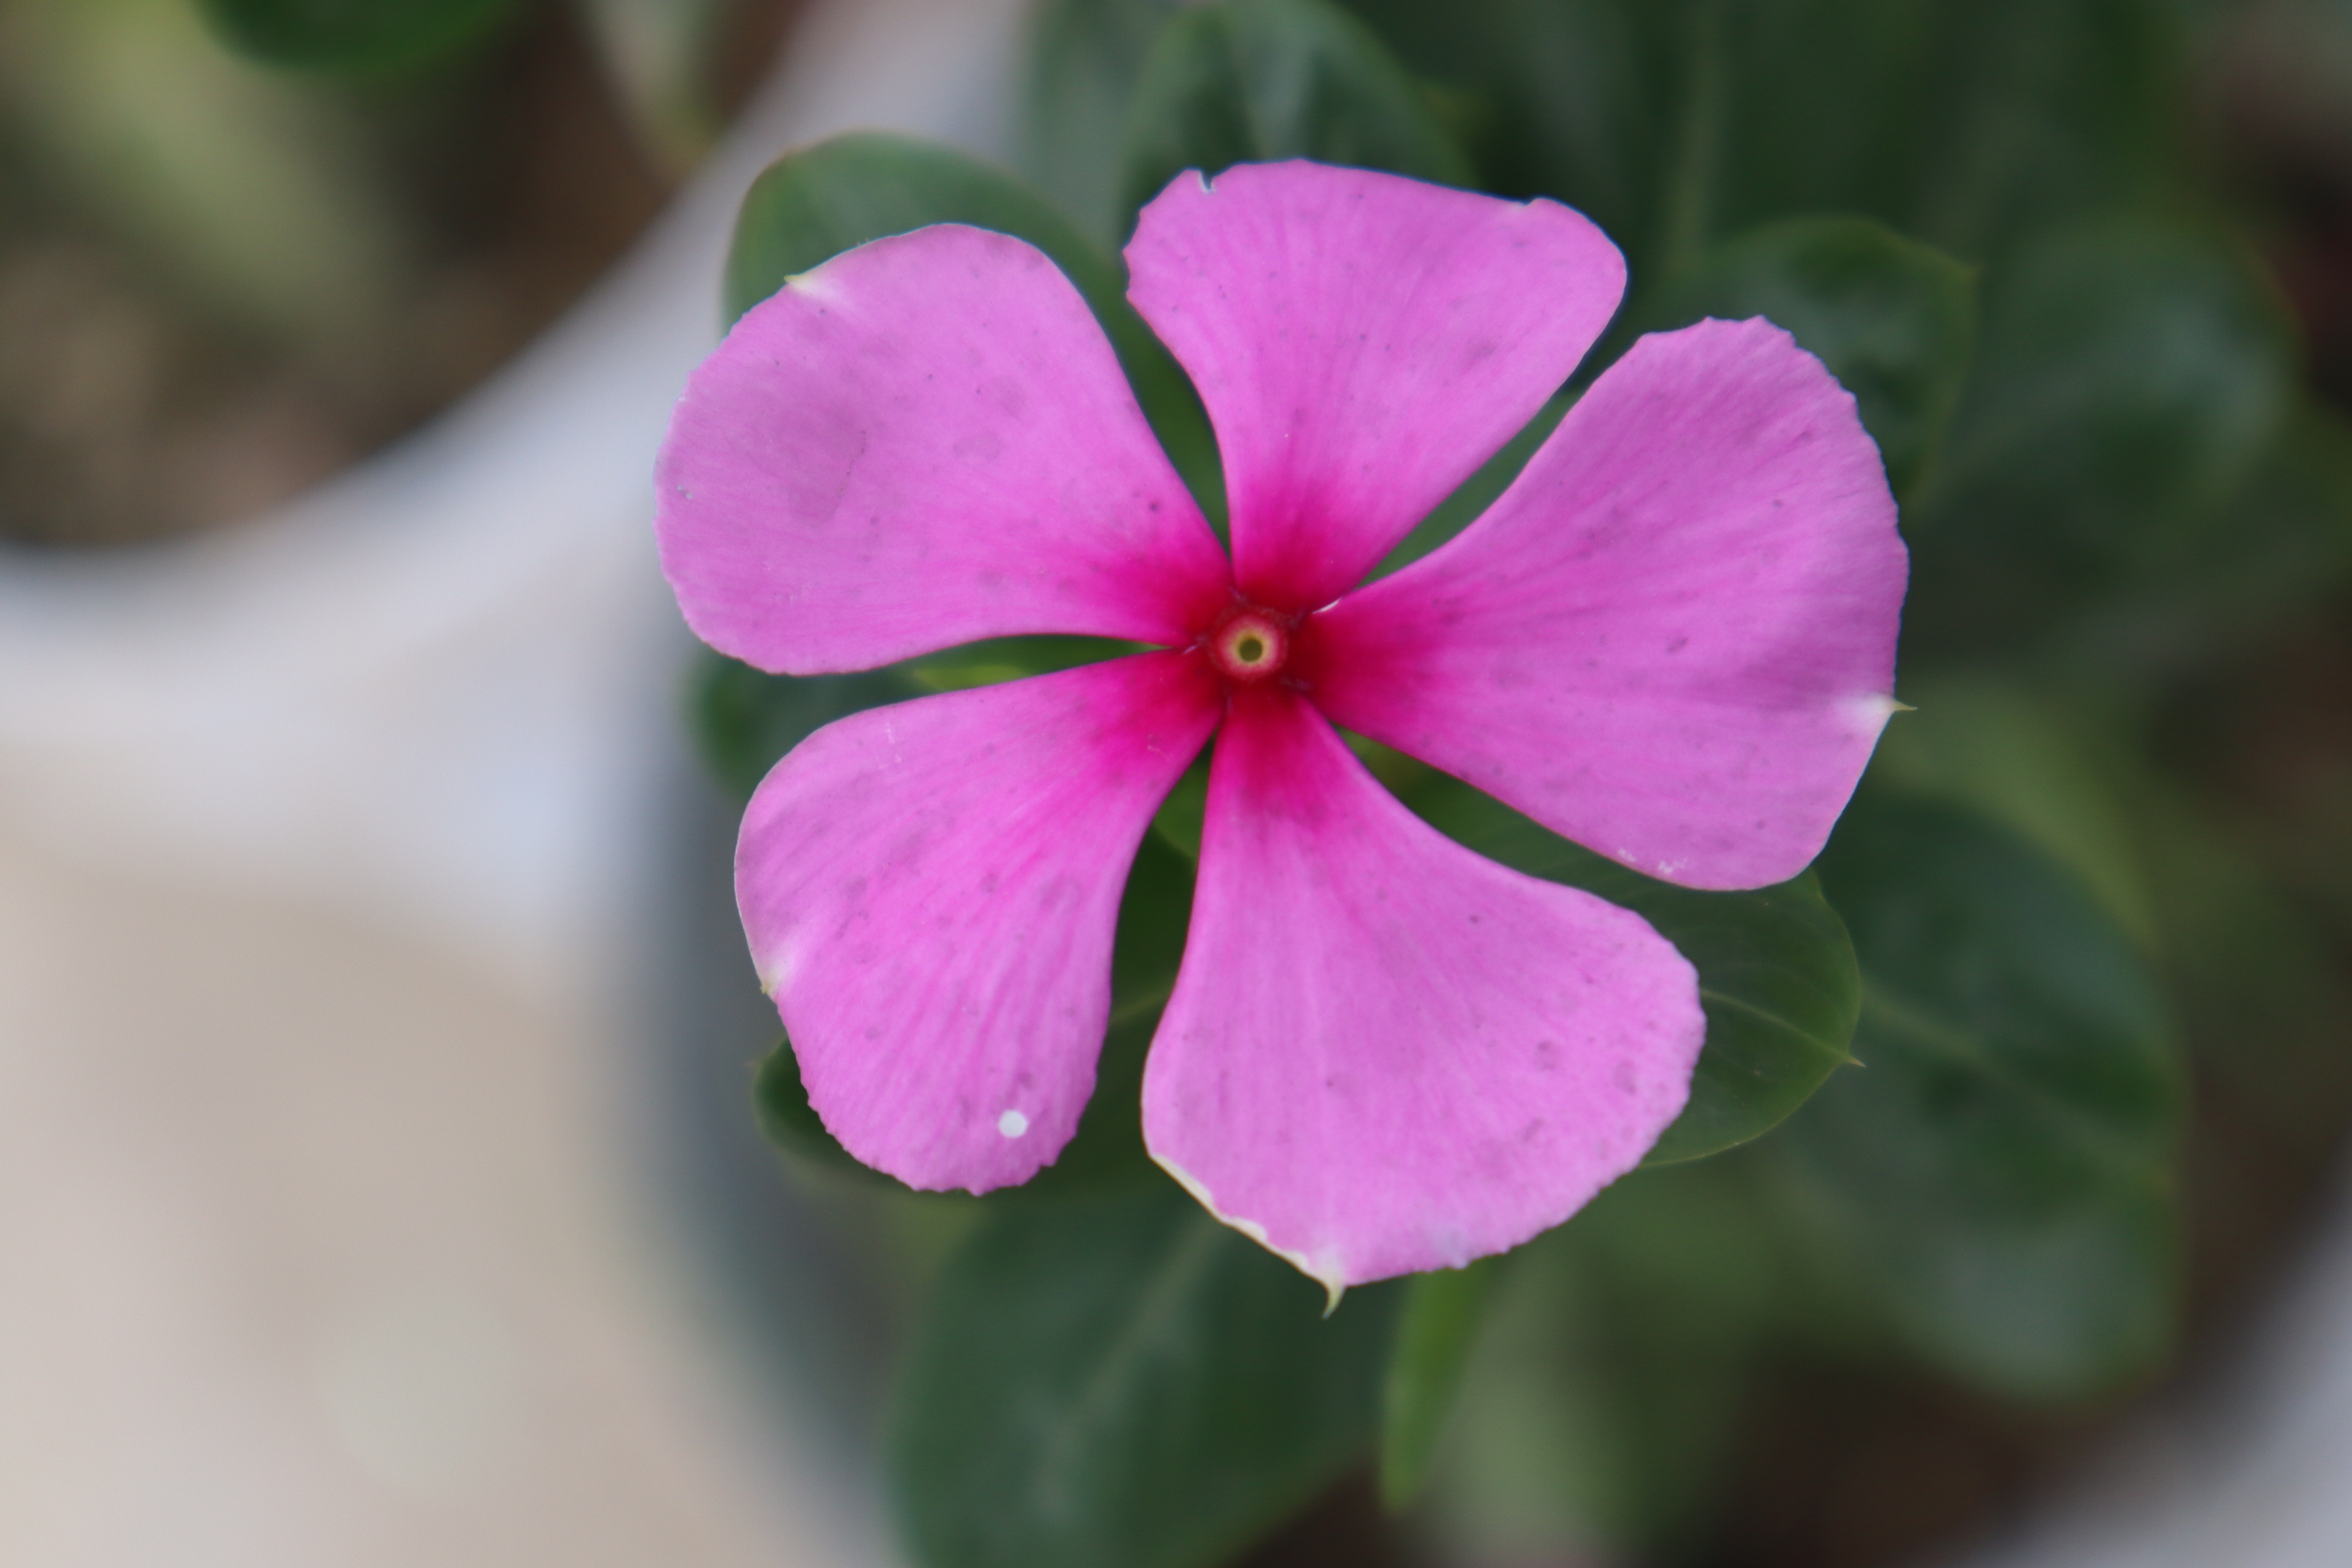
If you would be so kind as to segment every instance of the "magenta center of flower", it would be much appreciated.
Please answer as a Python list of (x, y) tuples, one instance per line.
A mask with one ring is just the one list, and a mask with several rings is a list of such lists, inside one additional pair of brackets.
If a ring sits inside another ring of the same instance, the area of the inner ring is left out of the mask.
[(1236, 681), (1257, 682), (1274, 676), (1285, 666), (1291, 648), (1288, 619), (1247, 605), (1234, 609), (1205, 638), (1211, 658), (1223, 675)]

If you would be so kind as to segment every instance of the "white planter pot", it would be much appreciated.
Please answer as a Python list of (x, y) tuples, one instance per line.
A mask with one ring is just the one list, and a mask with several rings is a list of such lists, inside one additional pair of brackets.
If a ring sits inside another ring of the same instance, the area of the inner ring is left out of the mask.
[(495, 380), (418, 436), (277, 513), (213, 536), (121, 556), (0, 555), (0, 1562), (37, 1568), (414, 1568), (414, 1564), (862, 1564), (888, 1558), (856, 1468), (766, 1418), (754, 1354), (679, 1235), (645, 1053), (649, 935), (670, 911), (664, 826), (694, 794), (676, 709), (688, 645), (653, 561), (649, 470), (677, 390), (718, 334), (718, 278), (735, 208), (751, 177), (783, 147), (851, 127), (898, 128), (994, 151), (1015, 0), (838, 0), (808, 15), (781, 75), (717, 158), (608, 280)]

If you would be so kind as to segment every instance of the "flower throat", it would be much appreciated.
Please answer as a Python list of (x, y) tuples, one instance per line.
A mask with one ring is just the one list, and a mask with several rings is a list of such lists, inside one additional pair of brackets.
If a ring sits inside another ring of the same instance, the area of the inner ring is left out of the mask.
[(1213, 663), (1230, 680), (1255, 684), (1275, 676), (1285, 667), (1290, 654), (1293, 617), (1284, 616), (1245, 603), (1230, 611), (1203, 639)]

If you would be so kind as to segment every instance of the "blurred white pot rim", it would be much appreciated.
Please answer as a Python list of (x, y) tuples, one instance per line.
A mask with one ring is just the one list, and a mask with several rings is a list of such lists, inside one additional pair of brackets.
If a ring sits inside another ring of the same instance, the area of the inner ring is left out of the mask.
[(718, 338), (718, 281), (735, 209), (749, 181), (782, 149), (853, 127), (906, 130), (996, 154), (1019, 0), (835, 0), (812, 8), (782, 69), (715, 157), (613, 275), (491, 382), (416, 436), (272, 514), (206, 537), (114, 556), (0, 552), (0, 817), (61, 856), (375, 907), (549, 982), (587, 975), (632, 865), (647, 758), (674, 744), (676, 686), (687, 641), (655, 565), (649, 525), (653, 458), (684, 376)]

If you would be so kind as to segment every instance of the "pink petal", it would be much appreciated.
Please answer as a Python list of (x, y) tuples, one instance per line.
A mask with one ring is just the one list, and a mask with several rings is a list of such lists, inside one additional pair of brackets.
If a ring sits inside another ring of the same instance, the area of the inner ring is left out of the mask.
[(1638, 1161), (1682, 1108), (1705, 1029), (1692, 966), (1641, 918), (1583, 892), (1509, 871), (1442, 837), (1387, 795), (1307, 702), (1275, 686), (1239, 691), (1213, 755), (1200, 880), (1182, 968), (1147, 1062), (1144, 1127), (1153, 1155), (1213, 1211), (1337, 1291), (1349, 1284), (1465, 1262), (1511, 1247), (1563, 1220)]
[(1026, 1180), (1067, 1143), (1089, 1094), (1108, 1018), (1113, 926), (1129, 865), (1160, 801), (1207, 739), (1220, 710), (1218, 689), (1195, 659), (1153, 653), (863, 712), (820, 730), (779, 763), (759, 788), (745, 819), (737, 856), (737, 894), (758, 973), (781, 1010), (814, 1105), (830, 1130), (859, 1159), (918, 1188), (985, 1190)]
[(693, 631), (719, 649), (765, 669), (805, 673), (861, 668), (987, 636), (1059, 631), (1179, 644), (1231, 598), (1224, 556), (1142, 417), (1105, 337), (1074, 288), (1043, 254), (1015, 237), (946, 224), (874, 242), (835, 257), (749, 312), (688, 381), (659, 461), (657, 534), (664, 566)]
[(1454, 773), (1562, 834), (1651, 875), (1696, 888), (1751, 888), (1792, 877), (1816, 855), (1850, 795), (1888, 715), (1906, 559), (1882, 465), (1846, 392), (1782, 330), (1760, 321), (1715, 321), (1643, 339), (1591, 389), (1490, 512), (1438, 552), (1354, 595), (1303, 626), (1292, 666), (1333, 721)]
[(1321, 605), (1353, 585), (1423, 516), (1517, 430), (1563, 382), (1611, 318), (1623, 288), (1623, 261), (1605, 236), (1580, 215), (1545, 199), (1518, 204), (1377, 173), (1298, 163), (1234, 167), (1209, 186), (1196, 174), (1182, 174), (1145, 208), (1128, 250), (1131, 300), (1191, 374), (1210, 412), (1225, 468), (1238, 582), (1258, 602), (1294, 612)]

